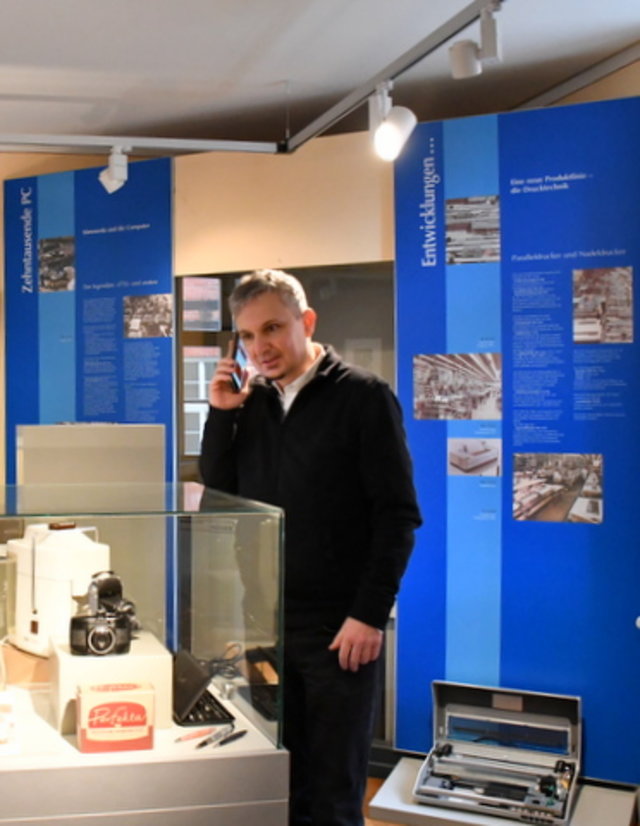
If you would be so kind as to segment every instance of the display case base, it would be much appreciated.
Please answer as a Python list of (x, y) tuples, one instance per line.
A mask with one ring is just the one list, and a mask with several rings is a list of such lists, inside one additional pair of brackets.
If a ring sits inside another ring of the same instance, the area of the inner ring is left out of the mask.
[(254, 826), (287, 826), (289, 756), (285, 750), (279, 749), (238, 710), (236, 716), (238, 730), (248, 730), (245, 736), (223, 747), (197, 748), (198, 739), (180, 740), (188, 732), (180, 726), (157, 730), (153, 749), (140, 751), (80, 753), (75, 735), (59, 735), (49, 720), (50, 706), (47, 686), (29, 690), (12, 686), (9, 691), (15, 710), (16, 732), (12, 750), (0, 748), (0, 826), (166, 826)]

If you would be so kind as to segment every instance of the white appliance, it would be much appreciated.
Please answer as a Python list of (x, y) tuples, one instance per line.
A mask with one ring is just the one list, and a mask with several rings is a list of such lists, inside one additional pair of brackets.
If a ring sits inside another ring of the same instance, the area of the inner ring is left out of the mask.
[(14, 645), (35, 655), (50, 656), (52, 639), (68, 641), (71, 616), (76, 615), (79, 604), (85, 601), (88, 587), (94, 573), (110, 569), (110, 549), (108, 545), (98, 542), (95, 527), (76, 527), (73, 522), (28, 524), (23, 538), (8, 540), (6, 551), (17, 559), (15, 631), (8, 637)]

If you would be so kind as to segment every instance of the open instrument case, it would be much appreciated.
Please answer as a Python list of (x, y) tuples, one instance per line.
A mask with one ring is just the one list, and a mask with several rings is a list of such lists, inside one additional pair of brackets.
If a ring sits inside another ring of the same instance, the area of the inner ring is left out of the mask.
[(578, 697), (479, 686), (441, 681), (433, 681), (433, 746), (420, 768), (413, 792), (415, 801), (436, 806), (443, 806), (533, 823), (566, 824), (570, 816), (580, 769), (581, 727), (581, 705)]

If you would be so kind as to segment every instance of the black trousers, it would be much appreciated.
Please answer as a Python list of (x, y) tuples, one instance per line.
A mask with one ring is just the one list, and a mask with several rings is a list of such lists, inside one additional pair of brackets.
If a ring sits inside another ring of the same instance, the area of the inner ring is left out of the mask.
[(283, 689), (284, 705), (283, 741), (291, 756), (290, 826), (360, 826), (364, 823), (362, 809), (367, 777), (368, 760), (378, 705), (381, 671), (380, 660), (363, 666), (355, 673), (340, 668), (336, 652), (327, 649), (337, 630), (324, 627), (311, 630), (289, 630), (285, 632)]

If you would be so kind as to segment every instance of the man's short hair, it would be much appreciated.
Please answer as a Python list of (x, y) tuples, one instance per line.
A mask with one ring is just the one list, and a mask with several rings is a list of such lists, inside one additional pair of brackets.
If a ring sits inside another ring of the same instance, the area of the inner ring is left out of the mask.
[(260, 269), (242, 276), (232, 292), (229, 301), (230, 310), (234, 319), (248, 303), (261, 295), (271, 292), (277, 294), (284, 303), (288, 305), (296, 317), (300, 317), (304, 311), (308, 309), (308, 304), (305, 292), (300, 282), (292, 275), (283, 271), (270, 269)]

